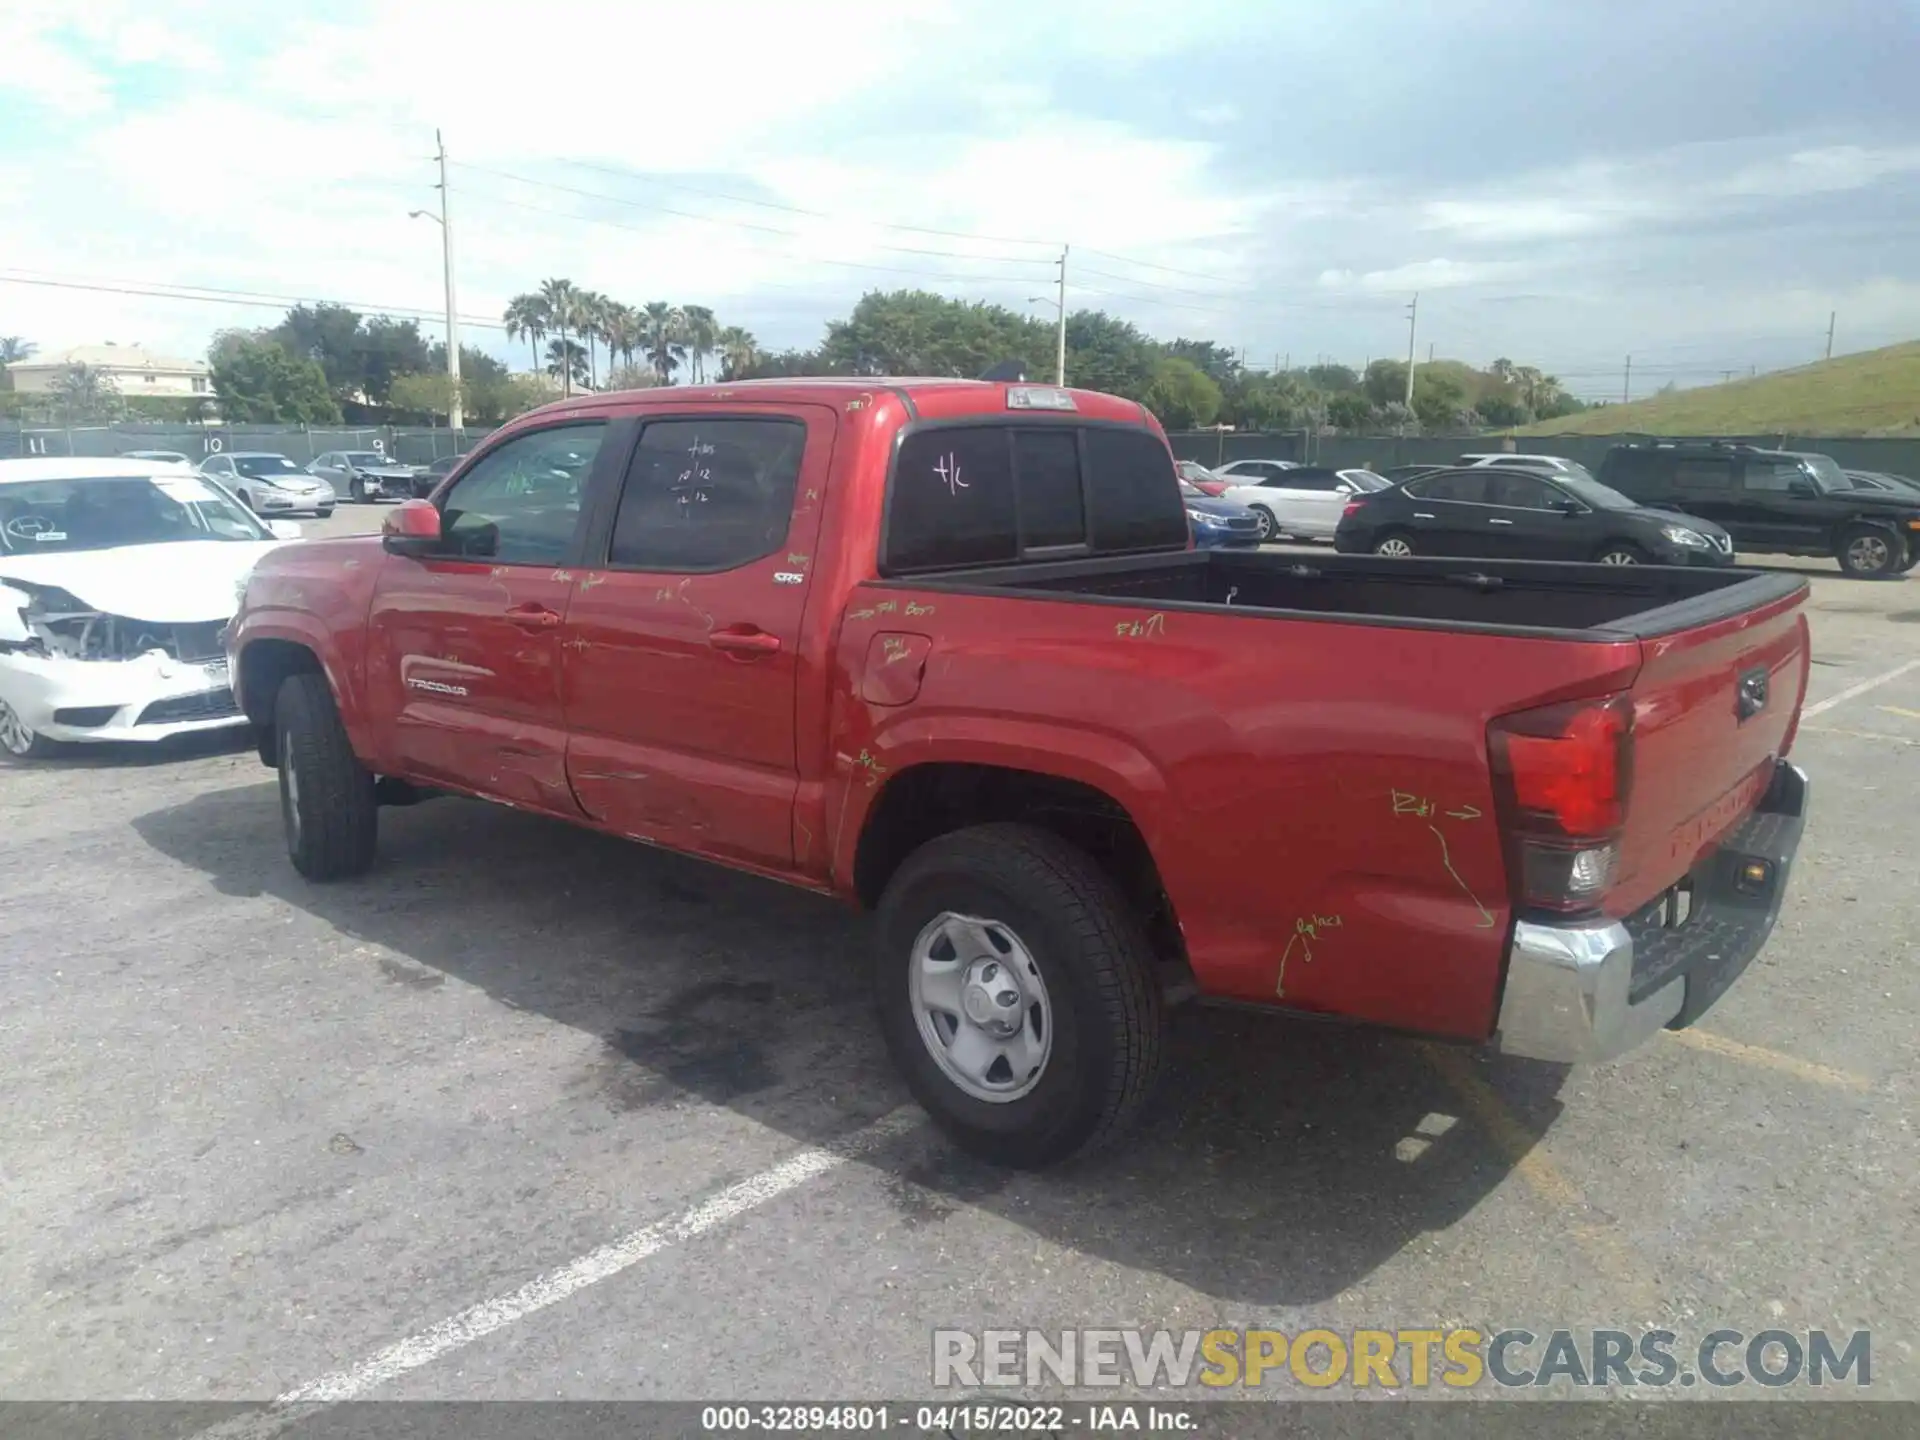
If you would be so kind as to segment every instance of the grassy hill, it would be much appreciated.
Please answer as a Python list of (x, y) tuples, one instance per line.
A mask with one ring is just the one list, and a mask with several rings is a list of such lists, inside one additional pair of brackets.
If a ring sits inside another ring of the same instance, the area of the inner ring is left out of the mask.
[(1911, 342), (1733, 382), (1656, 395), (1630, 404), (1606, 406), (1523, 429), (1520, 434), (1770, 435), (1775, 434), (1858, 435), (1920, 433), (1920, 342)]

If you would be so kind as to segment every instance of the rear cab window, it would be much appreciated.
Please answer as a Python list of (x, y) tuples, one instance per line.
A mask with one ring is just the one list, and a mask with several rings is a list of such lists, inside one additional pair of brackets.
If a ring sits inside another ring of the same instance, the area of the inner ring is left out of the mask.
[(982, 421), (931, 425), (907, 431), (898, 445), (889, 484), (879, 570), (889, 576), (1047, 558), (1187, 547), (1185, 507), (1169, 450), (1155, 434), (1139, 428), (1113, 424)]

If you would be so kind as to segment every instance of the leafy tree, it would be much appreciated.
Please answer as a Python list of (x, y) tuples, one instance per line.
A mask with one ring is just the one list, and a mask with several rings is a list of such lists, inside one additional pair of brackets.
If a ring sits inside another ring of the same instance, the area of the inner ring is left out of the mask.
[(658, 378), (650, 366), (626, 363), (611, 368), (608, 377), (608, 389), (618, 391), (651, 388), (659, 384)]
[(529, 344), (533, 359), (532, 369), (537, 372), (541, 363), (539, 345), (548, 332), (550, 318), (543, 295), (535, 293), (524, 293), (514, 297), (508, 302), (502, 317), (508, 338), (513, 341), (525, 337)]
[(1493, 428), (1509, 428), (1530, 423), (1534, 417), (1531, 412), (1516, 396), (1502, 391), (1496, 391), (1485, 395), (1475, 404), (1474, 409), (1481, 425)]
[[(390, 389), (390, 403), (395, 409), (431, 419), (449, 417), (456, 386), (444, 370), (439, 373), (407, 373), (394, 377)], [(471, 388), (463, 374), (459, 391), (464, 402)]]
[(1413, 409), (1424, 429), (1439, 431), (1456, 426), (1466, 398), (1464, 387), (1455, 376), (1433, 367), (1425, 367), (1415, 372)]
[(661, 385), (672, 384), (674, 372), (686, 357), (684, 320), (681, 312), (668, 302), (656, 301), (645, 305), (642, 317), (643, 343), (646, 356)]
[(1177, 356), (1163, 356), (1157, 361), (1143, 401), (1169, 430), (1189, 430), (1210, 424), (1220, 412), (1221, 389), (1210, 376), (1191, 361)]
[(53, 379), (48, 391), (65, 420), (86, 422), (109, 420), (124, 412), (124, 407), (116, 384), (112, 376), (104, 370), (81, 363), (74, 363), (64, 367)]
[(782, 378), (847, 374), (848, 370), (828, 358), (819, 350), (806, 351), (790, 349), (782, 352), (756, 354), (742, 373), (728, 376), (729, 379)]
[(1076, 386), (1104, 391), (1142, 402), (1156, 377), (1156, 363), (1162, 353), (1160, 348), (1133, 325), (1098, 311), (1080, 311), (1068, 316), (1066, 328), (1068, 382)]
[(1225, 391), (1242, 374), (1242, 367), (1235, 351), (1211, 341), (1201, 341), (1179, 338), (1163, 347), (1167, 355), (1189, 361), (1212, 379)]
[(719, 331), (716, 337), (716, 347), (721, 358), (721, 380), (737, 380), (745, 378), (751, 373), (759, 355), (756, 339), (740, 326), (728, 326)]
[[(419, 331), (418, 321), (376, 316), (364, 321), (357, 339), (359, 358), (357, 392), (373, 405), (387, 405), (395, 377), (405, 374), (429, 372), (432, 368), (428, 343)], [(440, 367), (444, 371), (444, 358)]]
[(1404, 408), (1407, 379), (1406, 363), (1390, 359), (1373, 360), (1367, 367), (1362, 383), (1363, 392), (1375, 406), (1383, 408), (1397, 404)]
[(1331, 396), (1348, 393), (1358, 393), (1361, 389), (1361, 376), (1350, 367), (1335, 363), (1321, 363), (1306, 368), (1303, 375), (1310, 386)]
[(1374, 408), (1371, 402), (1357, 390), (1337, 392), (1329, 396), (1326, 406), (1327, 421), (1343, 431), (1355, 432), (1365, 430), (1374, 420)]
[(225, 417), (231, 421), (267, 423), (339, 424), (341, 413), (321, 363), (309, 356), (293, 354), (277, 341), (262, 337), (239, 337), (223, 341), (213, 361), (213, 382)]
[(361, 340), (361, 314), (348, 307), (324, 303), (313, 306), (297, 306), (289, 310), (283, 320), (268, 335), (290, 354), (314, 359), (320, 365), (328, 386), (337, 401), (351, 401), (361, 392), (365, 376), (365, 360)]
[(956, 300), (922, 291), (870, 292), (862, 298), (846, 321), (831, 323), (818, 357), (835, 372), (863, 375), (920, 375), (974, 377), (1001, 361), (1018, 361), (1035, 377), (1052, 375), (1053, 333), (1047, 326), (997, 305)]

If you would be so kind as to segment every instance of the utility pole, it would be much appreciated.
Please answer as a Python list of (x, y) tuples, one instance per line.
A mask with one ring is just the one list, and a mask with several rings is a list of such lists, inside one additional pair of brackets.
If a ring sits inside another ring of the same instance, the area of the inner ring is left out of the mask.
[(1628, 403), (1630, 399), (1631, 365), (1631, 354), (1626, 355), (1623, 385), (1622, 403)]
[(1058, 316), (1056, 362), (1056, 384), (1064, 388), (1066, 381), (1065, 363), (1066, 359), (1066, 278), (1069, 247), (1064, 245), (1059, 262), (1058, 293)]
[(1835, 329), (1837, 318), (1837, 311), (1830, 311), (1830, 318), (1826, 342), (1825, 357), (1828, 361), (1832, 358)]
[(1418, 295), (1416, 291), (1408, 308), (1409, 322), (1409, 340), (1408, 363), (1405, 397), (1404, 405), (1411, 411), (1414, 387), (1414, 372), (1416, 353), (1417, 311)]
[(1428, 359), (1430, 365), (1434, 362), (1436, 344), (1430, 341), (1429, 348), (1429, 355)]
[(450, 385), (449, 424), (454, 431), (463, 428), (464, 418), (461, 394), (460, 347), (457, 323), (452, 232), (449, 208), (446, 152), (440, 133), (436, 128), (437, 161), (439, 174), (440, 216), (443, 239), (443, 258), (447, 343), (447, 371)]

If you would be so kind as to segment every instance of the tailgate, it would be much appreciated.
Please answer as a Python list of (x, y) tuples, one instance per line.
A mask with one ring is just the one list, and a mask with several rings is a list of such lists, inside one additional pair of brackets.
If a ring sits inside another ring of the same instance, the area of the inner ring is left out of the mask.
[(1679, 880), (1753, 808), (1773, 775), (1773, 763), (1790, 743), (1805, 693), (1809, 636), (1801, 609), (1805, 590), (1741, 615), (1642, 641), (1643, 665), (1631, 690), (1634, 706), (1633, 778), (1623, 834), (1619, 877), (1607, 903), (1608, 910), (1621, 915), (1633, 912)]

